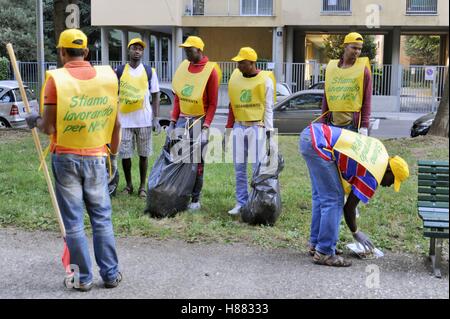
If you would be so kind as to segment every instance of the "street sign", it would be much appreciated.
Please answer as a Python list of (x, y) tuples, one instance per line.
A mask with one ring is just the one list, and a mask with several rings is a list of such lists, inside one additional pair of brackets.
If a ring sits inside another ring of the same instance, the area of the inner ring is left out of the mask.
[(434, 67), (426, 67), (425, 70), (425, 80), (428, 81), (433, 81), (435, 80), (436, 68)]

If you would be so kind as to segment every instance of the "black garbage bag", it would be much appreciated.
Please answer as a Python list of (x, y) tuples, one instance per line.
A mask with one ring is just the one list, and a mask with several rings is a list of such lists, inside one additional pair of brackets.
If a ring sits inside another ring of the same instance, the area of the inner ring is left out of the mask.
[[(179, 156), (174, 156), (173, 152), (171, 153), (167, 143), (162, 150), (161, 154), (154, 164), (148, 180), (147, 205), (144, 212), (155, 218), (173, 217), (179, 212), (186, 210), (191, 198), (197, 174), (198, 163), (186, 160), (191, 157), (193, 150), (196, 146), (191, 147), (191, 151)], [(182, 146), (178, 143), (176, 144), (181, 150)], [(187, 143), (190, 143), (188, 139)]]
[(281, 213), (282, 209), (281, 197), (279, 183), (279, 175), (284, 167), (284, 160), (281, 154), (277, 154), (277, 163), (270, 164), (269, 160), (270, 156), (266, 156), (264, 160), (260, 162), (253, 174), (251, 185), (252, 190), (251, 191), (247, 203), (241, 208), (240, 212), (242, 221), (252, 225), (266, 225), (273, 226)]

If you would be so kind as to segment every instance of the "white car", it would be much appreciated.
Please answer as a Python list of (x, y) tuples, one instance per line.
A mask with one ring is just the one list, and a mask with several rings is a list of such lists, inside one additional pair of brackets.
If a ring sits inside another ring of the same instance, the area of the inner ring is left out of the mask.
[[(0, 129), (9, 128), (26, 128), (27, 126), (25, 119), (27, 112), (20, 93), (19, 86), (17, 81), (0, 81)], [(29, 88), (25, 87), (31, 110), (38, 112), (39, 106), (34, 94)]]

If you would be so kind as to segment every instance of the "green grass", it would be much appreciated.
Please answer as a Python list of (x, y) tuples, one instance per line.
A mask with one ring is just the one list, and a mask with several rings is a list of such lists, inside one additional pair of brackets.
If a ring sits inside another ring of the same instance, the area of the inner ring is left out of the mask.
[[(284, 136), (280, 138), (281, 151), (285, 159), (286, 165), (280, 179), (283, 205), (283, 212), (274, 227), (258, 227), (246, 225), (228, 216), (226, 212), (234, 206), (234, 172), (232, 164), (207, 164), (202, 199), (202, 210), (198, 213), (182, 213), (171, 219), (154, 220), (143, 214), (146, 202), (135, 196), (119, 195), (113, 199), (113, 221), (117, 236), (142, 236), (160, 239), (180, 239), (189, 242), (244, 242), (269, 248), (278, 247), (289, 247), (303, 251), (307, 242), (309, 233), (311, 201), (310, 194), (311, 190), (309, 178), (305, 164), (298, 152), (298, 137)], [(395, 193), (392, 188), (380, 188), (368, 205), (360, 205), (361, 216), (358, 220), (359, 228), (368, 234), (377, 246), (383, 249), (398, 252), (423, 253), (428, 249), (427, 241), (422, 235), (422, 224), (416, 212), (417, 192), (417, 170), (416, 163), (418, 159), (429, 159), (448, 160), (448, 139), (434, 138), (428, 136), (414, 139), (385, 140), (385, 144), (389, 152), (404, 157), (410, 165), (411, 178), (402, 185), (401, 193)], [(24, 131), (0, 132), (0, 226), (13, 226), (31, 230), (43, 230), (58, 231), (46, 185), (42, 172), (38, 172), (38, 162), (30, 132)], [(343, 221), (339, 247), (353, 240)], [(154, 154), (150, 160), (151, 165), (159, 154), (163, 140), (161, 135), (154, 139)], [(138, 185), (138, 158), (133, 160), (133, 178), (135, 189)], [(44, 145), (49, 142), (47, 137), (40, 135)], [(125, 186), (122, 173), (119, 190)], [(88, 218), (85, 225), (90, 228)]]

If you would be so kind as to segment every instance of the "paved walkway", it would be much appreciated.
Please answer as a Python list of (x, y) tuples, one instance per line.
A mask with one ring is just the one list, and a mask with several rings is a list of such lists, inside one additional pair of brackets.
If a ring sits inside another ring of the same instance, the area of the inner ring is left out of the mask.
[(117, 242), (119, 258), (125, 279), (117, 289), (108, 290), (103, 288), (97, 271), (95, 275), (96, 285), (89, 293), (81, 293), (63, 288), (62, 283), (64, 274), (60, 260), (63, 244), (62, 239), (53, 233), (41, 232), (27, 232), (10, 228), (2, 228), (0, 232), (0, 268), (2, 272), (0, 279), (0, 298), (187, 298), (273, 298), (277, 299), (306, 298), (449, 298), (448, 261), (448, 254), (445, 258), (444, 277), (438, 280), (431, 275), (430, 265), (424, 257), (386, 253), (385, 258), (369, 261), (353, 259), (353, 267), (342, 269), (314, 265), (307, 253), (286, 249), (275, 249), (269, 250), (242, 244), (192, 244), (173, 240), (165, 241), (143, 238), (119, 238)]

